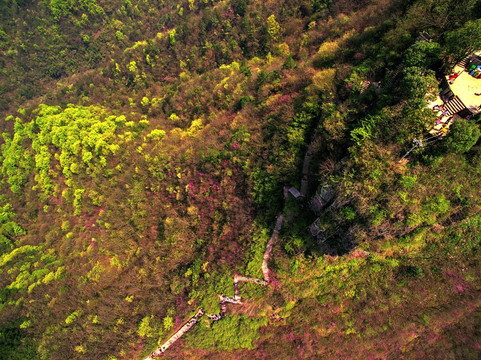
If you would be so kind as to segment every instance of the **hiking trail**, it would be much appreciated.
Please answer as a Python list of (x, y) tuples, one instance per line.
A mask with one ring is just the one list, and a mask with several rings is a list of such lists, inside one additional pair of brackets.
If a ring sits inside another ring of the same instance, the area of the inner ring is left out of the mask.
[[(227, 310), (227, 303), (235, 304), (239, 305), (243, 303), (240, 296), (238, 286), (240, 282), (245, 282), (265, 286), (271, 285), (271, 279), (268, 265), (271, 255), (273, 247), (278, 238), (283, 223), (288, 221), (281, 212), (277, 217), (273, 232), (266, 246), (261, 267), (264, 279), (259, 279), (235, 274), (233, 278), (234, 294), (234, 298), (221, 294), (219, 296), (220, 311), (219, 314), (209, 314), (205, 313), (203, 308), (199, 308), (193, 316), (188, 320), (169, 338), (161, 346), (156, 349), (147, 357), (143, 360), (152, 360), (161, 355), (196, 324), (204, 315), (213, 321), (218, 321), (225, 317)], [(308, 146), (304, 159), (302, 168), (301, 191), (300, 190), (301, 199), (305, 199), (307, 192), (309, 169), (312, 156), (313, 141)], [(284, 205), (289, 197), (288, 187), (284, 187)]]

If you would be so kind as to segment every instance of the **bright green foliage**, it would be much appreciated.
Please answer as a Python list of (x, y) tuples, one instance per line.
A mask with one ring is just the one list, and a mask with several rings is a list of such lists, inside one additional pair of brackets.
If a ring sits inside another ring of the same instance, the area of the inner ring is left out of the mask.
[(181, 119), (179, 117), (177, 114), (173, 113), (171, 115), (170, 113), (169, 120), (171, 120), (172, 122), (176, 122)]
[(25, 291), (29, 294), (38, 286), (47, 285), (53, 281), (57, 281), (63, 278), (65, 273), (65, 266), (57, 266), (61, 263), (56, 258), (52, 250), (45, 251), (43, 246), (37, 246), (25, 245), (16, 248), (9, 253), (4, 253), (0, 259), (0, 267), (8, 264), (15, 259), (15, 266), (11, 266), (9, 272), (12, 275), (10, 279), (11, 283), (6, 286), (5, 289), (17, 291)]
[(57, 19), (61, 17), (62, 16), (68, 15), (73, 9), (73, 1), (57, 0), (51, 0), (50, 3), (50, 7), (52, 12)]
[[(14, 240), (18, 237), (26, 234), (25, 230), (18, 224), (15, 221), (11, 220), (15, 215), (13, 208), (10, 203), (6, 203), (6, 204), (0, 207), (0, 254), (5, 253), (12, 249), (14, 244)], [(4, 201), (3, 197), (0, 197), (1, 200)]]
[(77, 216), (81, 214), (82, 202), (82, 197), (85, 192), (85, 189), (75, 189), (74, 194), (74, 199), (73, 203), (75, 211), (74, 212)]
[(25, 329), (23, 328), (27, 328), (29, 327), (31, 323), (30, 320), (27, 320), (23, 322), (20, 326), (20, 328)]
[(3, 254), (0, 258), (0, 267), (2, 267), (14, 259), (18, 256), (25, 255), (30, 255), (35, 253), (41, 249), (37, 246), (25, 245), (24, 246), (16, 248), (9, 253)]
[(131, 61), (128, 65), (128, 69), (131, 73), (135, 73), (137, 70), (137, 65), (135, 61)]
[(61, 278), (65, 271), (65, 267), (64, 266), (60, 266), (55, 272), (50, 272), (47, 274), (45, 276), (41, 281), (43, 284), (49, 284), (51, 281), (58, 280)]
[(100, 264), (97, 260), (97, 262), (89, 272), (87, 275), (87, 277), (90, 281), (97, 282), (99, 281), (105, 269), (102, 264)]
[(359, 146), (366, 140), (372, 139), (376, 134), (376, 126), (381, 120), (380, 116), (369, 116), (366, 118), (361, 120), (361, 126), (356, 128), (350, 132), (351, 137), (354, 142)]
[(164, 130), (156, 129), (154, 129), (147, 135), (149, 138), (161, 140), (165, 137), (166, 133)]
[(97, 206), (101, 206), (104, 198), (105, 197), (97, 192), (97, 191), (90, 189), (88, 193), (88, 197), (90, 198), (93, 205)]
[(351, 207), (347, 206), (341, 210), (341, 212), (343, 216), (346, 220), (350, 221), (354, 219), (356, 215), (354, 211)]
[(202, 119), (196, 119), (194, 120), (193, 120), (190, 126), (187, 131), (187, 135), (193, 137), (195, 137), (198, 132), (203, 128), (203, 123)]
[(445, 141), (445, 145), (447, 150), (455, 153), (463, 153), (469, 151), (477, 142), (480, 136), (480, 131), (478, 125), (471, 121), (461, 119), (456, 121), (451, 125), (450, 130), (447, 136)]
[(169, 31), (169, 42), (173, 47), (176, 43), (176, 30), (175, 28)]
[(362, 79), (362, 75), (357, 71), (353, 71), (348, 79), (345, 80), (346, 84), (347, 83), (352, 94), (358, 94), (362, 88), (363, 81)]
[[(96, 165), (95, 159), (101, 158), (116, 153), (120, 147), (116, 142), (116, 130), (123, 121), (114, 116), (107, 116), (101, 107), (78, 107), (70, 106), (63, 110), (59, 107), (40, 105), (33, 119), (24, 125), (15, 127), (15, 132), (12, 140), (6, 142), (3, 148), (3, 170), (6, 174), (12, 191), (18, 193), (27, 180), (27, 173), (31, 171), (32, 167), (36, 169), (35, 180), (45, 196), (52, 195), (54, 187), (51, 178), (61, 175), (54, 170), (58, 169), (67, 179), (84, 168), (94, 169)], [(31, 148), (22, 145), (31, 140)], [(34, 163), (29, 163), (26, 159), (34, 159)], [(33, 132), (34, 127), (39, 131)], [(54, 168), (51, 164), (57, 164)]]
[(33, 136), (32, 130), (33, 130), (34, 123), (23, 124), (19, 118), (16, 118), (15, 123), (15, 134), (11, 137), (5, 137), (5, 143), (2, 147), (3, 166), (1, 170), (4, 176), (6, 175), (11, 191), (18, 194), (27, 181), (34, 166), (34, 160), (30, 152), (25, 151), (26, 141)]
[(50, 0), (50, 8), (56, 19), (58, 19), (61, 17), (66, 16), (81, 9), (93, 14), (97, 15), (104, 14), (104, 9), (97, 4), (96, 0), (82, 0), (78, 1), (74, 0)]
[(115, 34), (118, 41), (122, 41), (125, 37), (125, 35), (119, 30), (117, 30)]
[(275, 42), (278, 41), (281, 34), (281, 28), (279, 24), (276, 19), (275, 15), (270, 15), (267, 20), (267, 31), (271, 40), (271, 41)]
[(152, 336), (152, 330), (149, 324), (151, 320), (155, 316), (151, 315), (143, 318), (138, 327), (137, 333), (142, 337), (148, 337)]
[(279, 44), (278, 49), (280, 55), (283, 56), (288, 56), (290, 53), (290, 49), (288, 44), (284, 42), (284, 43)]
[(231, 315), (220, 321), (213, 323), (210, 328), (198, 330), (199, 334), (197, 337), (198, 341), (197, 345), (203, 348), (208, 349), (214, 346), (220, 349), (226, 350), (243, 348), (250, 349), (254, 349), (254, 342), (258, 337), (258, 329), (267, 324), (267, 318), (249, 318), (244, 315)]
[(448, 212), (450, 208), (450, 202), (445, 198), (444, 194), (439, 194), (437, 195), (425, 200), (422, 205), (420, 210), (412, 213), (407, 220), (407, 226), (415, 227), (425, 223), (429, 225), (434, 225), (438, 219)]
[(160, 336), (162, 335), (161, 323), (160, 322), (154, 315), (150, 315), (143, 318), (139, 324), (137, 330), (138, 335), (145, 338), (152, 338), (156, 339)]
[(303, 111), (296, 114), (289, 125), (287, 132), (287, 140), (290, 145), (293, 152), (297, 152), (303, 144), (305, 137), (305, 133), (309, 125), (312, 118), (307, 112)]
[(406, 175), (408, 176), (403, 176), (400, 180), (400, 182), (405, 189), (410, 189), (416, 186), (417, 181), (417, 177), (415, 176), (410, 176)]
[(173, 328), (174, 324), (173, 319), (171, 316), (166, 316), (163, 320), (163, 326), (166, 331), (167, 331)]
[(81, 314), (82, 314), (81, 310), (76, 310), (68, 316), (65, 320), (65, 324), (68, 325), (69, 325), (76, 321)]
[(246, 264), (246, 275), (254, 277), (260, 277), (262, 274), (261, 269), (265, 247), (270, 237), (270, 229), (258, 229), (253, 237), (251, 246), (250, 251), (247, 255), (245, 260)]

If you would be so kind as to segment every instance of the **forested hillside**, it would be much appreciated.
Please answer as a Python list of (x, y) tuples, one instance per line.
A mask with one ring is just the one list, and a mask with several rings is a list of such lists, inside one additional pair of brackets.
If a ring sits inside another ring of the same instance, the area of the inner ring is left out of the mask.
[[(481, 147), (478, 115), (455, 120), (446, 136), (430, 137), (438, 114), (427, 106), (443, 90), (442, 79), (451, 73), (454, 65), (481, 48), (481, 0), (289, 0), (267, 1), (245, 0), (81, 0), (1, 0), (0, 9), (0, 359), (144, 359), (201, 307), (211, 314), (219, 313), (219, 294), (232, 295), (232, 278), (236, 273), (261, 279), (263, 255), (279, 214), (286, 218), (269, 260), (272, 281), (265, 287), (249, 284), (240, 286), (243, 305), (229, 305), (225, 317), (216, 322), (205, 318), (165, 353), (165, 359), (477, 359), (481, 357)], [(335, 197), (314, 212), (310, 200), (328, 187)], [(286, 191), (292, 186), (307, 193), (297, 198)]]

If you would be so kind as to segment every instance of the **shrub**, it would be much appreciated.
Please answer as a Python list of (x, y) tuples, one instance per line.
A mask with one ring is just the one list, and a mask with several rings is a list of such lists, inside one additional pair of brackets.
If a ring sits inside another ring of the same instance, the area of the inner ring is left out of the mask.
[(431, 67), (439, 58), (441, 48), (439, 44), (435, 42), (420, 41), (414, 44), (405, 52), (404, 57), (404, 63), (406, 67), (413, 67), (424, 68)]
[(279, 24), (276, 20), (276, 19), (275, 15), (270, 15), (267, 20), (267, 31), (271, 40), (271, 41), (275, 42), (279, 39), (281, 30), (281, 28)]
[(401, 265), (398, 269), (398, 273), (401, 277), (408, 278), (416, 278), (421, 277), (423, 276), (423, 272), (422, 268), (417, 265)]
[(456, 153), (463, 153), (468, 151), (475, 145), (478, 140), (480, 135), (480, 131), (478, 126), (473, 122), (463, 119), (461, 119), (456, 121), (451, 125), (450, 130), (446, 138), (445, 142), (445, 146), (448, 151)]

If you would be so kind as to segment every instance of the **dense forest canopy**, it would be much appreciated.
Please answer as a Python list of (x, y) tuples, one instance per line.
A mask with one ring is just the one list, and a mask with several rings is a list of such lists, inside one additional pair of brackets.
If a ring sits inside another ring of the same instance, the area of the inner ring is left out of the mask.
[[(266, 288), (244, 283), (240, 289), (244, 304), (229, 307), (225, 318), (214, 322), (204, 318), (165, 354), (165, 359), (280, 359), (399, 358), (478, 359), (481, 355), (481, 172), (480, 115), (462, 116), (453, 122), (446, 136), (430, 135), (440, 116), (427, 105), (436, 100), (455, 65), (481, 48), (481, 0), (291, 0), (269, 1), (241, 0), (98, 0), (0, 0), (0, 359), (142, 359), (160, 345), (200, 307), (213, 314), (219, 312), (219, 294), (231, 294), (234, 273), (261, 279), (264, 252), (279, 214), (286, 218), (268, 264), (273, 280)], [(311, 200), (328, 189), (335, 195), (328, 205), (314, 211)], [(307, 195), (297, 199), (286, 191), (292, 186)]]

